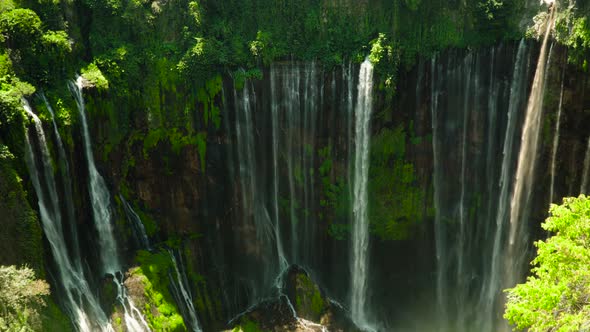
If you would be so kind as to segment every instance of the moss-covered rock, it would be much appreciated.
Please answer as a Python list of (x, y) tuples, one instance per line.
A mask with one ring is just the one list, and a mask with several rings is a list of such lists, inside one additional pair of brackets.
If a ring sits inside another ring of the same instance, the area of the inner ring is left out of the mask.
[(99, 299), (101, 306), (104, 311), (108, 313), (114, 311), (114, 307), (117, 303), (117, 298), (118, 292), (117, 285), (114, 278), (116, 277), (111, 274), (108, 274), (103, 277), (101, 281), (99, 295)]
[(287, 274), (287, 294), (296, 311), (298, 316), (305, 319), (316, 322), (320, 322), (322, 315), (327, 311), (327, 306), (326, 301), (319, 288), (311, 279), (305, 271), (295, 266), (290, 269)]
[(186, 331), (186, 326), (180, 313), (169, 291), (169, 271), (172, 267), (172, 262), (168, 253), (162, 252), (151, 253), (146, 251), (140, 251), (137, 257), (137, 261), (142, 265), (133, 268), (129, 270), (125, 284), (135, 304), (144, 314), (149, 326), (155, 331)]
[(0, 265), (18, 265), (27, 264), (35, 270), (39, 272), (43, 272), (43, 255), (42, 234), (40, 225), (37, 214), (31, 207), (27, 199), (25, 189), (22, 184), (22, 180), (15, 168), (16, 157), (10, 152), (6, 146), (0, 144), (0, 198), (0, 214), (2, 217), (0, 237)]

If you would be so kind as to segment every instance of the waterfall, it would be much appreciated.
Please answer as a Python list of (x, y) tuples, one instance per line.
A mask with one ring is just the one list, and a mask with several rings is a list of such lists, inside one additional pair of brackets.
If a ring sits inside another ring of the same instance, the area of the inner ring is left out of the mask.
[(196, 314), (196, 311), (193, 304), (193, 300), (181, 255), (178, 253), (180, 264), (177, 263), (176, 255), (173, 250), (169, 249), (168, 250), (173, 265), (175, 274), (174, 276), (170, 274), (171, 288), (173, 297), (181, 310), (184, 318), (188, 323), (188, 327), (195, 332), (201, 332), (202, 330)]
[(368, 327), (366, 308), (367, 308), (367, 281), (369, 264), (368, 260), (369, 242), (369, 224), (367, 207), (368, 203), (368, 184), (370, 140), (370, 121), (372, 109), (372, 102), (373, 68), (368, 58), (361, 64), (358, 87), (358, 97), (355, 112), (355, 145), (354, 168), (354, 190), (352, 230), (351, 292), (351, 315), (356, 324), (364, 328)]
[(301, 80), (297, 66), (292, 64), (291, 66), (282, 72), (283, 76), (281, 91), (284, 93), (282, 101), (284, 108), (286, 122), (285, 129), (285, 137), (286, 151), (285, 155), (287, 166), (289, 190), (289, 205), (291, 232), (290, 236), (291, 246), (291, 261), (294, 263), (299, 261), (299, 236), (298, 231), (300, 220), (297, 215), (297, 207), (299, 196), (296, 189), (296, 172), (298, 169), (296, 163), (301, 157), (297, 154), (295, 144), (301, 140), (299, 128), (301, 128), (299, 121), (301, 109), (300, 90), (300, 80)]
[(103, 178), (98, 171), (95, 166), (90, 135), (86, 119), (84, 101), (82, 92), (83, 88), (83, 79), (80, 75), (75, 83), (70, 82), (70, 88), (76, 100), (82, 125), (82, 134), (83, 138), (85, 155), (88, 163), (89, 187), (89, 194), (91, 201), (94, 223), (98, 234), (102, 271), (104, 273), (114, 273), (121, 270), (116, 242), (113, 229), (113, 222), (110, 207), (110, 202), (111, 198)]
[[(313, 221), (312, 211), (316, 208), (317, 195), (314, 189), (314, 174), (316, 145), (316, 122), (322, 106), (321, 80), (318, 74), (318, 66), (314, 61), (301, 67), (299, 63), (291, 62), (286, 65), (274, 65), (270, 67), (271, 85), (271, 122), (273, 129), (273, 140), (277, 147), (282, 144), (284, 150), (283, 154), (273, 148), (273, 159), (280, 168), (279, 161), (281, 156), (286, 164), (289, 205), (288, 205), (290, 228), (290, 245), (288, 257), (291, 263), (309, 267), (314, 264), (315, 251), (313, 239), (316, 227)], [(275, 167), (277, 183), (281, 175)], [(277, 194), (281, 188), (277, 186)]]
[(527, 83), (530, 75), (526, 42), (522, 40), (511, 54), (514, 67), (510, 68), (502, 65), (510, 47), (500, 45), (489, 50), (467, 51), (453, 50), (445, 57), (437, 55), (430, 60), (430, 110), (432, 131), (434, 227), (436, 262), (435, 291), (438, 325), (440, 331), (497, 331), (504, 324), (500, 312), (499, 304), (501, 297), (505, 239), (507, 230), (509, 202), (518, 146), (517, 139), (521, 125), (521, 111), (526, 104)]
[(582, 176), (581, 186), (580, 190), (580, 194), (589, 194), (588, 191), (588, 179), (590, 168), (590, 136), (588, 139), (587, 147), (584, 160), (584, 166)]
[(553, 140), (553, 144), (551, 158), (551, 174), (550, 191), (550, 195), (549, 204), (553, 203), (555, 177), (556, 159), (559, 142), (561, 117), (563, 102), (564, 87), (565, 75), (565, 65), (562, 71), (561, 84), (559, 103), (556, 123), (555, 128), (555, 132)]
[[(254, 124), (255, 111), (257, 106), (256, 96), (252, 82), (247, 81), (240, 93), (234, 88), (235, 124), (235, 131), (238, 169), (244, 226), (246, 230), (252, 229), (256, 235), (256, 239), (248, 239), (253, 243), (249, 247), (253, 252), (255, 264), (263, 264), (262, 274), (258, 268), (250, 272), (254, 274), (252, 278), (254, 295), (251, 300), (258, 300), (266, 295), (271, 287), (272, 283), (280, 272), (280, 267), (275, 262), (282, 264), (282, 246), (279, 246), (280, 238), (277, 228), (268, 210), (272, 210), (276, 217), (275, 208), (269, 209), (266, 205), (264, 185), (266, 178), (259, 176), (259, 162), (257, 155), (256, 134)], [(280, 258), (275, 261), (275, 254)], [(273, 249), (277, 249), (276, 254)]]
[[(465, 250), (467, 220), (466, 201), (467, 180), (466, 178), (468, 151), (467, 152), (469, 127), (470, 105), (470, 101), (471, 93), (470, 89), (472, 85), (472, 54), (469, 54), (464, 60), (464, 64), (463, 68), (464, 72), (462, 76), (465, 80), (465, 85), (463, 103), (462, 135), (461, 142), (461, 154), (460, 193), (461, 191), (460, 197), (459, 218), (460, 226), (458, 244), (458, 261), (456, 273), (457, 280), (463, 281), (465, 272), (464, 267), (465, 262), (464, 261), (465, 255), (462, 254)], [(477, 86), (475, 86), (473, 94), (477, 94)], [(464, 301), (464, 299), (460, 299), (460, 303)], [(477, 83), (477, 72), (475, 78)]]
[(526, 75), (528, 71), (526, 64), (526, 44), (524, 40), (521, 40), (518, 47), (512, 78), (507, 116), (507, 127), (505, 132), (502, 153), (501, 171), (498, 186), (500, 189), (497, 208), (494, 223), (495, 227), (491, 257), (491, 267), (484, 285), (482, 289), (481, 299), (484, 310), (488, 313), (493, 313), (497, 310), (496, 303), (503, 287), (501, 266), (504, 259), (503, 252), (503, 246), (505, 235), (505, 227), (508, 220), (509, 198), (509, 194), (512, 188), (512, 179), (514, 174), (515, 156), (514, 152), (516, 136), (517, 123), (518, 121), (517, 116), (524, 103), (523, 96), (526, 96), (526, 89), (523, 83), (526, 82)]
[[(30, 129), (25, 136), (25, 159), (37, 197), (43, 230), (48, 242), (55, 264), (56, 274), (55, 279), (59, 285), (59, 289), (62, 293), (60, 298), (68, 315), (77, 329), (82, 332), (88, 332), (97, 330), (104, 331), (114, 331), (89, 285), (79, 262), (78, 251), (68, 252), (64, 235), (57, 191), (51, 157), (47, 144), (41, 121), (32, 111), (28, 103), (24, 101), (24, 108), (26, 112), (33, 120), (41, 158), (36, 157), (30, 138)], [(43, 169), (43, 177), (38, 172), (39, 166)], [(38, 159), (42, 161), (38, 165)]]
[(70, 82), (69, 86), (75, 98), (78, 108), (82, 125), (82, 133), (84, 144), (85, 154), (88, 163), (89, 185), (89, 195), (92, 206), (94, 223), (98, 234), (99, 246), (101, 261), (101, 270), (104, 275), (112, 275), (118, 291), (117, 298), (124, 310), (124, 318), (126, 327), (130, 332), (150, 331), (148, 325), (141, 313), (134, 305), (131, 298), (127, 296), (125, 287), (123, 281), (122, 265), (120, 264), (117, 245), (114, 235), (112, 215), (111, 212), (111, 197), (104, 180), (96, 168), (93, 155), (90, 136), (85, 113), (85, 108), (83, 96), (83, 79), (80, 75), (75, 83)]
[(58, 150), (59, 163), (66, 206), (67, 218), (70, 235), (68, 239), (71, 241), (71, 249), (72, 253), (71, 256), (75, 263), (76, 264), (81, 264), (80, 259), (79, 244), (77, 234), (76, 220), (74, 206), (72, 190), (72, 180), (71, 180), (69, 164), (61, 136), (59, 132), (55, 117), (55, 114), (51, 105), (48, 101), (43, 93), (41, 93), (41, 97), (46, 107), (50, 113)]
[(273, 178), (273, 207), (275, 230), (276, 247), (277, 247), (279, 270), (284, 272), (288, 267), (288, 263), (284, 252), (281, 233), (279, 198), (279, 187), (280, 183), (279, 178), (279, 146), (280, 142), (279, 123), (279, 110), (277, 96), (277, 72), (272, 65), (270, 71), (271, 99), (271, 118), (272, 132)]
[(140, 249), (151, 249), (150, 242), (148, 237), (143, 223), (141, 219), (133, 209), (130, 204), (126, 201), (122, 194), (118, 194), (121, 201), (127, 217), (128, 221), (132, 224), (133, 236), (137, 246)]
[(521, 225), (525, 224), (528, 216), (528, 207), (530, 199), (530, 194), (533, 188), (534, 176), (536, 163), (544, 93), (547, 56), (547, 46), (551, 29), (553, 24), (554, 11), (552, 8), (548, 21), (544, 39), (542, 45), (527, 106), (526, 116), (523, 129), (513, 194), (511, 202), (508, 253), (505, 260), (506, 279), (504, 286), (512, 286), (515, 282), (525, 264), (526, 256), (526, 246), (528, 237)]

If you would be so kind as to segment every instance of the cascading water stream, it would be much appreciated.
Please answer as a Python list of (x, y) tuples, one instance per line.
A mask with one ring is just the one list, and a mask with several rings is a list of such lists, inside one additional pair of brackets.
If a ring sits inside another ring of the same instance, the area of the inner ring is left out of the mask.
[(368, 196), (369, 155), (370, 147), (370, 123), (372, 107), (373, 66), (367, 58), (362, 64), (360, 70), (358, 88), (358, 97), (355, 112), (355, 137), (353, 215), (352, 225), (351, 286), (351, 315), (356, 324), (363, 328), (370, 328), (366, 311), (367, 307), (367, 281), (369, 264), (368, 259), (369, 243)]
[(528, 241), (528, 237), (524, 230), (528, 213), (528, 208), (534, 177), (536, 163), (544, 93), (547, 59), (547, 49), (550, 32), (553, 26), (554, 10), (552, 7), (548, 20), (546, 30), (539, 57), (527, 106), (526, 116), (523, 129), (513, 194), (511, 202), (508, 253), (505, 258), (505, 269), (506, 274), (503, 286), (510, 286), (514, 285), (521, 273), (521, 269), (525, 266), (526, 254), (527, 250), (525, 246)]
[[(516, 49), (502, 44), (489, 50), (464, 51), (454, 50), (445, 55), (435, 55), (430, 62), (430, 109), (432, 124), (434, 228), (437, 272), (435, 282), (437, 324), (440, 331), (498, 331), (504, 323), (500, 314), (502, 267), (504, 260), (504, 246), (507, 230), (509, 202), (518, 146), (516, 140), (520, 132), (521, 122), (520, 112), (526, 104), (529, 75), (527, 44), (522, 40)], [(502, 66), (507, 56), (511, 56), (514, 68)]]
[(498, 185), (500, 189), (497, 212), (495, 219), (495, 231), (492, 251), (491, 268), (485, 287), (481, 289), (486, 294), (482, 294), (482, 298), (486, 312), (493, 312), (496, 299), (501, 290), (502, 285), (500, 268), (503, 260), (503, 245), (505, 236), (504, 227), (508, 218), (509, 196), (512, 186), (512, 179), (514, 172), (514, 146), (516, 137), (517, 119), (517, 113), (521, 109), (523, 102), (522, 96), (525, 94), (525, 88), (522, 83), (527, 72), (526, 63), (526, 43), (522, 39), (519, 44), (518, 48), (510, 91), (509, 105), (507, 114), (508, 122), (504, 138), (501, 169), (500, 177)]
[[(274, 206), (270, 209), (265, 205), (264, 192), (260, 189), (266, 179), (259, 177), (258, 170), (258, 160), (256, 156), (257, 151), (255, 142), (254, 111), (257, 106), (253, 84), (247, 80), (241, 92), (234, 89), (235, 125), (236, 145), (241, 197), (245, 229), (253, 229), (256, 235), (254, 251), (257, 261), (263, 261), (264, 268), (260, 271), (252, 271), (257, 276), (252, 278), (251, 289), (254, 293), (251, 300), (257, 301), (266, 296), (271, 288), (285, 261), (282, 248), (282, 243), (278, 229), (276, 217), (276, 210)], [(273, 211), (274, 218), (270, 216), (269, 210)]]
[[(465, 90), (463, 104), (462, 135), (461, 144), (461, 166), (460, 178), (461, 188), (459, 212), (459, 220), (460, 224), (458, 244), (458, 251), (459, 251), (456, 275), (457, 280), (463, 281), (465, 273), (464, 266), (464, 255), (460, 254), (465, 250), (467, 219), (468, 218), (466, 208), (466, 194), (467, 187), (466, 180), (467, 163), (468, 153), (467, 148), (469, 143), (468, 138), (469, 127), (470, 103), (472, 80), (472, 54), (469, 54), (464, 60), (464, 72), (461, 76), (465, 78)], [(477, 86), (476, 86), (473, 93), (477, 93)], [(476, 82), (478, 76), (474, 74)], [(464, 299), (458, 300), (462, 303)]]
[(146, 232), (145, 227), (141, 219), (131, 206), (125, 199), (122, 194), (118, 194), (124, 208), (127, 218), (131, 223), (133, 230), (133, 236), (139, 249), (151, 249), (150, 242)]
[[(28, 133), (25, 137), (25, 159), (37, 197), (44, 234), (48, 241), (55, 264), (55, 268), (57, 272), (56, 280), (59, 284), (61, 293), (61, 299), (66, 311), (72, 320), (75, 327), (82, 332), (99, 331), (114, 331), (89, 285), (79, 263), (80, 259), (76, 251), (70, 254), (67, 249), (62, 226), (63, 222), (59, 210), (59, 204), (50, 152), (47, 145), (41, 121), (32, 111), (28, 103), (24, 101), (24, 108), (27, 114), (33, 119), (40, 152), (41, 165), (38, 164)], [(44, 177), (40, 176), (37, 170), (40, 165), (43, 169)]]
[(188, 327), (195, 332), (201, 332), (202, 330), (196, 314), (196, 311), (193, 304), (193, 300), (185, 270), (181, 255), (178, 254), (181, 270), (179, 267), (174, 251), (169, 249), (168, 251), (174, 268), (175, 276), (170, 275), (170, 277), (172, 288), (172, 292), (176, 302), (182, 310), (183, 316), (188, 323)]
[(300, 140), (300, 132), (296, 129), (300, 128), (299, 120), (301, 105), (299, 88), (301, 79), (296, 66), (292, 66), (293, 72), (286, 71), (282, 73), (284, 75), (283, 82), (281, 89), (284, 93), (283, 101), (285, 109), (284, 111), (286, 120), (285, 134), (286, 152), (285, 156), (287, 164), (288, 179), (289, 185), (289, 203), (291, 234), (291, 255), (290, 255), (292, 263), (299, 261), (299, 248), (298, 243), (299, 235), (298, 228), (300, 221), (297, 215), (297, 211), (298, 194), (296, 188), (296, 175), (297, 167), (295, 163), (298, 159), (298, 154), (296, 153), (295, 140)]
[(279, 125), (279, 110), (277, 96), (277, 72), (272, 66), (270, 71), (271, 97), (271, 107), (272, 139), (273, 171), (273, 207), (275, 230), (275, 234), (276, 244), (279, 262), (279, 269), (282, 273), (288, 269), (288, 262), (284, 252), (281, 234), (279, 198), (279, 161), (279, 144), (280, 140)]
[(125, 287), (123, 281), (122, 265), (120, 263), (117, 245), (114, 234), (111, 207), (111, 197), (104, 180), (96, 168), (93, 155), (90, 136), (85, 113), (85, 107), (83, 95), (83, 79), (80, 75), (75, 82), (70, 82), (69, 87), (75, 98), (78, 108), (82, 125), (82, 133), (84, 144), (85, 154), (88, 163), (89, 185), (89, 194), (92, 206), (94, 223), (98, 234), (100, 255), (101, 259), (101, 270), (104, 275), (112, 275), (118, 291), (117, 298), (124, 310), (124, 319), (127, 329), (132, 332), (150, 331), (149, 327), (141, 313), (134, 305), (132, 299), (127, 296)]
[(41, 97), (46, 107), (50, 113), (53, 127), (54, 135), (56, 139), (63, 188), (67, 214), (67, 219), (69, 227), (70, 236), (69, 239), (71, 242), (72, 259), (74, 263), (79, 265), (81, 264), (80, 259), (79, 244), (78, 240), (75, 214), (72, 190), (72, 184), (69, 165), (62, 139), (58, 129), (53, 108), (42, 92)]
[(82, 134), (83, 138), (85, 155), (88, 163), (89, 181), (89, 194), (91, 201), (94, 223), (97, 230), (100, 249), (102, 272), (114, 274), (116, 272), (121, 270), (116, 241), (114, 236), (112, 215), (110, 209), (110, 196), (104, 180), (96, 168), (92, 149), (92, 145), (86, 118), (84, 101), (82, 93), (83, 89), (83, 79), (80, 75), (74, 83), (70, 82), (70, 88), (75, 98), (77, 104), (82, 125)]
[(437, 307), (439, 312), (439, 316), (443, 317), (446, 316), (444, 300), (446, 296), (445, 288), (446, 284), (446, 280), (444, 271), (446, 270), (446, 254), (444, 236), (444, 226), (442, 222), (441, 213), (442, 202), (440, 190), (442, 181), (442, 175), (440, 171), (442, 163), (440, 159), (440, 149), (438, 145), (439, 130), (438, 125), (438, 109), (440, 80), (441, 74), (437, 72), (437, 58), (435, 54), (432, 59), (431, 64), (431, 117), (433, 141), (432, 139), (433, 159), (434, 202), (435, 214), (436, 258), (438, 271), (436, 283)]
[(553, 203), (554, 191), (555, 176), (556, 164), (556, 159), (559, 142), (560, 130), (561, 116), (563, 104), (564, 85), (565, 77), (565, 66), (562, 71), (561, 84), (559, 103), (556, 123), (555, 128), (555, 132), (553, 140), (553, 144), (551, 158), (551, 176), (550, 191), (550, 195), (549, 204)]

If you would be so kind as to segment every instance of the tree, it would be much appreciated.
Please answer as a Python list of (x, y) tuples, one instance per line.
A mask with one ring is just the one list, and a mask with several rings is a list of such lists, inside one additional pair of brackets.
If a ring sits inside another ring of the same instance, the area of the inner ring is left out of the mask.
[(541, 226), (554, 235), (543, 241), (538, 241), (534, 244), (538, 249), (537, 256), (532, 262), (532, 275), (528, 277), (526, 282), (506, 291), (507, 295), (506, 311), (504, 317), (519, 329), (527, 329), (532, 332), (541, 331), (588, 331), (590, 327), (590, 198), (583, 195), (577, 198), (565, 198), (562, 205), (552, 205), (550, 209), (550, 216)]
[(5, 331), (32, 331), (39, 330), (42, 326), (40, 310), (46, 305), (46, 298), (49, 293), (49, 285), (43, 280), (39, 279), (35, 279), (35, 275), (33, 270), (27, 267), (18, 268), (14, 266), (0, 266), (0, 330)]

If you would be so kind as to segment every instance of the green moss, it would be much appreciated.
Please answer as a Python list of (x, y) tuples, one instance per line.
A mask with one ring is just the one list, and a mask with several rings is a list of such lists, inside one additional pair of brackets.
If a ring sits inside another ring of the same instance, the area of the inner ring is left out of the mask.
[(426, 197), (423, 191), (418, 186), (413, 163), (406, 161), (406, 135), (403, 125), (393, 130), (384, 129), (377, 135), (372, 138), (369, 178), (369, 215), (371, 226), (371, 232), (384, 240), (403, 240), (411, 236), (416, 227), (422, 220), (424, 216), (423, 208)]
[(312, 321), (319, 322), (322, 315), (326, 309), (326, 305), (319, 289), (317, 285), (314, 284), (310, 277), (303, 273), (299, 273), (296, 277), (295, 287), (295, 309), (298, 315), (299, 316)]
[(43, 256), (42, 233), (37, 214), (30, 206), (21, 178), (16, 169), (16, 162), (25, 163), (21, 160), (17, 160), (15, 156), (11, 153), (5, 145), (0, 144), (0, 198), (0, 214), (4, 219), (2, 232), (0, 232), (0, 261), (4, 264), (18, 265), (25, 264), (29, 265), (43, 277)]
[(53, 301), (50, 297), (46, 302), (46, 305), (41, 312), (43, 331), (61, 331), (66, 332), (73, 331), (72, 325), (70, 320)]
[(220, 107), (215, 104), (216, 98), (222, 90), (222, 80), (221, 75), (217, 75), (206, 82), (204, 87), (200, 88), (197, 93), (197, 100), (202, 103), (203, 107), (203, 120), (206, 127), (209, 123), (211, 121), (214, 125), (216, 129), (219, 129), (221, 120), (220, 113)]
[(86, 67), (81, 69), (82, 76), (98, 89), (101, 90), (107, 90), (109, 87), (109, 83), (97, 65), (93, 62)]
[[(147, 251), (138, 251), (136, 261), (141, 265), (131, 273), (140, 277), (144, 286), (145, 295), (148, 300), (143, 312), (150, 327), (156, 331), (186, 331), (186, 327), (184, 323), (183, 319), (175, 305), (172, 297), (169, 291), (169, 278), (168, 273), (173, 267), (169, 254), (165, 252), (161, 252), (151, 253)], [(152, 306), (156, 309), (156, 313), (152, 310)]]
[(241, 319), (240, 324), (232, 329), (232, 332), (263, 332), (263, 331), (256, 322), (253, 321), (246, 317), (245, 317)]
[(322, 209), (319, 215), (320, 219), (329, 223), (328, 234), (333, 238), (340, 240), (344, 240), (349, 232), (350, 228), (349, 218), (350, 216), (350, 190), (346, 175), (340, 175), (334, 167), (332, 146), (329, 145), (318, 150), (318, 155), (320, 162), (320, 166), (318, 170), (322, 185), (322, 194), (319, 202)]
[(185, 134), (180, 130), (176, 128), (160, 128), (149, 131), (148, 133), (143, 141), (143, 156), (146, 160), (149, 156), (149, 152), (155, 148), (161, 142), (165, 142), (169, 143), (172, 150), (175, 154), (179, 154), (182, 148), (189, 146), (196, 146), (199, 156), (202, 169), (205, 170), (206, 150), (207, 146), (206, 142), (207, 136), (207, 132), (201, 132), (194, 134)]

